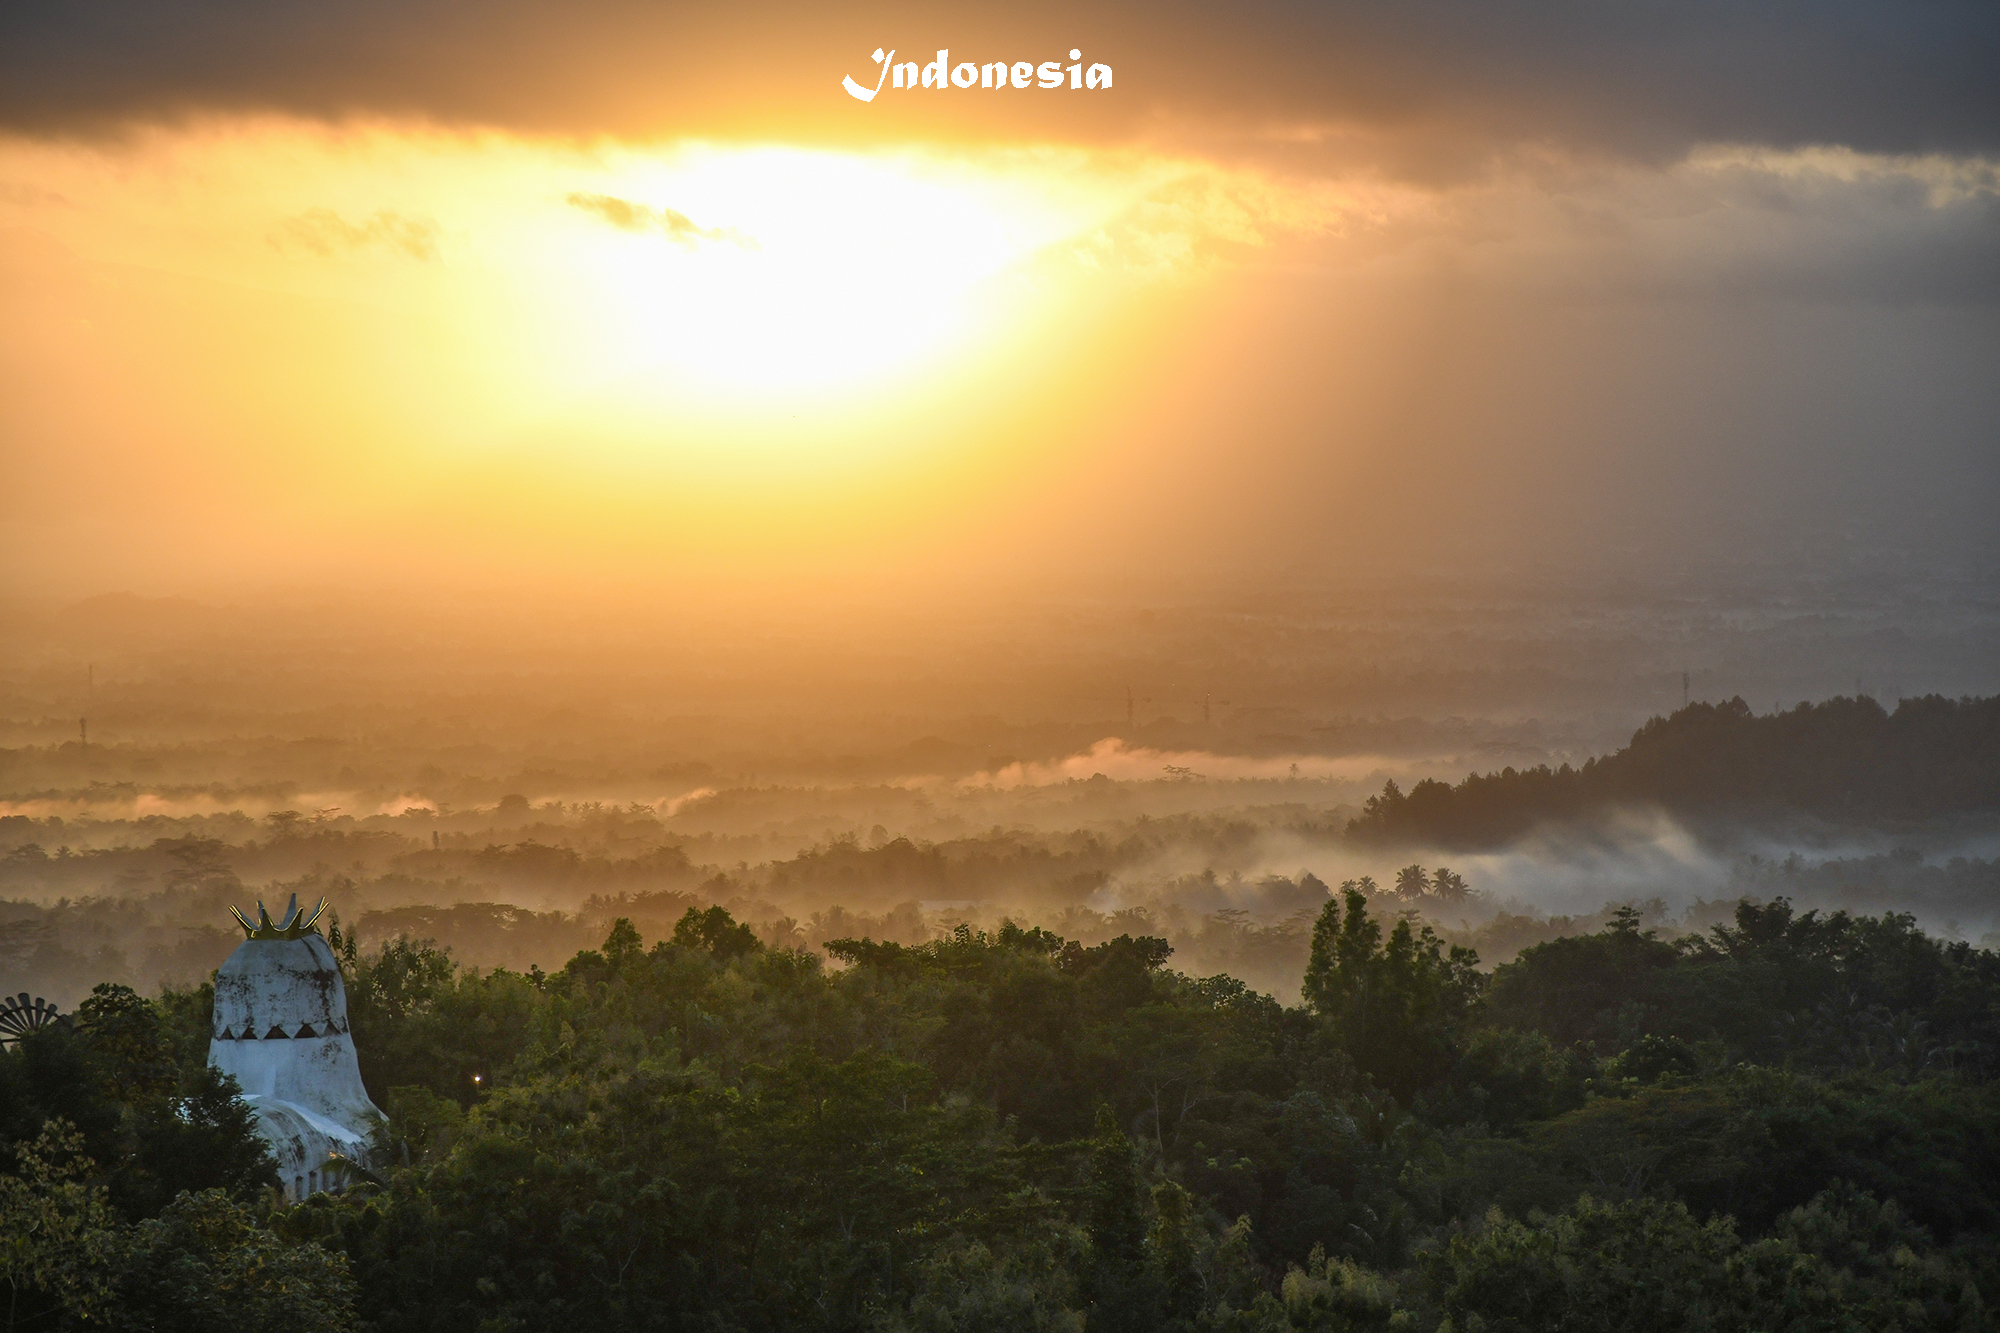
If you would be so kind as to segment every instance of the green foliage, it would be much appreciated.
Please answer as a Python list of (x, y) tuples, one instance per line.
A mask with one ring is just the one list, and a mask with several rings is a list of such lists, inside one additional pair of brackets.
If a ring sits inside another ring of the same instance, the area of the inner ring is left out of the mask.
[(39, 1029), (0, 1055), (0, 1144), (33, 1139), (47, 1122), (60, 1120), (81, 1136), (81, 1150), (96, 1161), (114, 1161), (121, 1150), (122, 1107), (108, 1095), (116, 1080), (102, 1065), (85, 1034), (68, 1025), (59, 1024)]
[(1525, 1127), (1518, 1139), (1474, 1145), (1466, 1194), (1517, 1210), (1560, 1207), (1585, 1190), (1610, 1199), (1649, 1195), (1675, 1198), (1704, 1213), (1728, 1213), (1759, 1234), (1783, 1213), (1844, 1179), (1898, 1202), (1934, 1232), (1951, 1240), (2000, 1232), (2000, 1090), (1994, 1084), (1944, 1080), (1912, 1084), (1879, 1077), (1827, 1080), (1747, 1068), (1701, 1080), (1630, 1088), (1624, 1095), (1595, 1097), (1577, 1111)]
[(1290, 1328), (1315, 1333), (1363, 1333), (1368, 1330), (1402, 1329), (1414, 1326), (1409, 1313), (1398, 1308), (1394, 1285), (1380, 1275), (1367, 1271), (1350, 1260), (1329, 1257), (1316, 1246), (1303, 1267), (1291, 1267), (1281, 1285), (1283, 1306)]
[[(723, 961), (755, 951), (763, 947), (750, 926), (735, 923), (728, 912), (719, 906), (712, 906), (704, 911), (690, 907), (676, 927), (672, 941), (679, 947), (704, 950)], [(631, 933), (630, 946), (636, 948), (639, 940), (629, 921), (621, 919), (614, 925), (612, 941), (607, 941), (606, 952), (609, 957), (619, 937), (619, 926)]]
[(1906, 1224), (1895, 1206), (1839, 1186), (1784, 1217), (1773, 1236), (1745, 1245), (1726, 1216), (1703, 1222), (1681, 1204), (1645, 1198), (1602, 1204), (1587, 1196), (1555, 1218), (1519, 1224), (1494, 1213), (1478, 1231), (1454, 1238), (1432, 1259), (1426, 1276), (1453, 1327), (1495, 1333), (1531, 1333), (1552, 1329), (1590, 1333), (1784, 1330), (1849, 1332), (1991, 1329), (1995, 1326), (1968, 1262), (1934, 1247), (1925, 1233)]
[(198, 1063), (183, 1062), (164, 1007), (121, 986), (100, 985), (79, 1009), (76, 1025), (43, 1028), (0, 1057), (0, 1131), (20, 1141), (56, 1120), (75, 1129), (80, 1151), (102, 1165), (100, 1180), (121, 1215), (133, 1218), (151, 1217), (183, 1190), (221, 1189), (247, 1200), (275, 1181), (275, 1168), (234, 1080), (207, 1065), (205, 1043)]
[(387, 1024), (402, 1021), (426, 1012), (452, 983), (456, 970), (448, 954), (430, 942), (399, 939), (386, 943), (368, 965), (345, 983), (351, 1012), (360, 1007)]
[(1772, 1236), (1750, 1245), (1730, 1262), (1729, 1284), (1758, 1320), (1774, 1327), (1811, 1327), (1890, 1333), (1994, 1328), (1993, 1312), (1979, 1291), (1978, 1274), (1965, 1255), (1939, 1250), (1923, 1228), (1911, 1224), (1893, 1201), (1883, 1203), (1843, 1182), (1780, 1218)]
[(273, 1163), (235, 1080), (206, 1064), (208, 1014), (198, 1017), (204, 1040), (191, 1060), (189, 992), (170, 992), (156, 1003), (120, 986), (100, 985), (79, 1008), (74, 1024), (41, 1028), (0, 1056), (0, 1123), (14, 1140), (0, 1174), (0, 1267), (9, 1326), (198, 1330), (334, 1330), (352, 1327), (352, 1301), (341, 1258), (317, 1252), (294, 1252), (255, 1221), (275, 1177)]
[(1479, 1004), (1485, 981), (1470, 950), (1445, 946), (1428, 924), (1414, 930), (1407, 918), (1398, 921), (1384, 942), (1380, 925), (1369, 916), (1366, 896), (1352, 887), (1324, 905), (1315, 926), (1303, 988), (1307, 1004), (1332, 1024), (1341, 1047), (1359, 1070), (1406, 1102), (1441, 1083), (1450, 1070)]
[(106, 1083), (105, 1093), (111, 1100), (127, 1102), (164, 1095), (176, 1084), (175, 1055), (158, 1007), (126, 986), (105, 983), (97, 985), (77, 1009), (76, 1023), (95, 1054)]
[(163, 1033), (170, 1047), (175, 1065), (182, 1071), (206, 1064), (211, 1039), (214, 995), (212, 982), (205, 981), (195, 987), (165, 987), (153, 1002), (160, 1017)]
[(1151, 1195), (1155, 1220), (1147, 1240), (1161, 1295), (1161, 1328), (1190, 1328), (1204, 1306), (1204, 1283), (1197, 1251), (1198, 1239), (1193, 1199), (1181, 1185), (1170, 1180), (1154, 1185)]
[[(1623, 909), (1603, 931), (1530, 949), (1486, 986), (1470, 957), (1411, 920), (1379, 921), (1358, 882), (1319, 915), (1300, 1008), (1288, 1010), (1231, 978), (1177, 974), (1164, 940), (1126, 935), (1092, 948), (1011, 925), (914, 944), (845, 939), (817, 954), (760, 946), (723, 910), (692, 912), (651, 948), (628, 920), (553, 974), (468, 971), (432, 945), (401, 941), (345, 964), (364, 1076), (387, 1116), (375, 1180), (272, 1213), (247, 1111), (227, 1082), (185, 1060), (192, 991), (152, 1000), (106, 988), (74, 1028), (47, 1028), (0, 1056), (0, 1118), (19, 1141), (0, 1199), (24, 1218), (55, 1217), (16, 1252), (19, 1308), (49, 1323), (124, 1303), (126, 1327), (212, 1327), (218, 1283), (269, 1325), (444, 1333), (513, 1329), (1161, 1330), (1195, 1333), (1384, 1329), (1983, 1329), (2000, 1285), (2000, 1090), (1983, 1049), (2000, 990), (1991, 955), (1927, 939), (1907, 918), (1824, 917), (1762, 902), (1698, 942), (1665, 945)], [(66, 1107), (79, 1117), (38, 1148), (43, 1122)]]
[(1074, 1274), (1082, 1268), (1085, 1241), (1074, 1228), (1052, 1227), (1046, 1233), (1024, 1237), (996, 1251), (982, 1240), (968, 1240), (947, 1246), (919, 1263), (906, 1310), (884, 1311), (881, 1326), (887, 1333), (1082, 1333), (1084, 1322)]
[(350, 1024), (364, 1080), (380, 1106), (390, 1087), (418, 1086), (466, 1106), (508, 1066), (525, 1041), (533, 1003), (529, 979), (500, 969), (484, 975), (458, 969), (447, 952), (430, 943), (397, 940), (355, 968), (346, 981)]
[(1603, 1073), (1610, 1079), (1652, 1083), (1668, 1077), (1688, 1077), (1697, 1071), (1699, 1062), (1693, 1047), (1679, 1038), (1645, 1034), (1606, 1064)]
[(375, 1148), (384, 1163), (407, 1165), (436, 1161), (449, 1151), (463, 1127), (466, 1111), (455, 1101), (438, 1096), (423, 1086), (400, 1086), (391, 1089), (377, 1104), (385, 1113), (385, 1121), (379, 1126)]
[(1508, 1131), (1529, 1122), (1547, 1120), (1583, 1105), (1595, 1062), (1575, 1048), (1561, 1049), (1544, 1033), (1485, 1027), (1474, 1031), (1452, 1071), (1450, 1093), (1440, 1108), (1454, 1120), (1482, 1122), (1497, 1131)]
[(1487, 997), (1487, 1017), (1493, 1024), (1542, 1032), (1561, 1045), (1583, 1042), (1611, 1044), (1617, 1040), (1619, 1018), (1631, 1004), (1642, 1003), (1656, 972), (1673, 968), (1679, 957), (1674, 947), (1630, 925), (1596, 934), (1563, 937), (1525, 949), (1516, 960), (1496, 968)]
[(2000, 797), (2000, 697), (1955, 700), (1928, 696), (1901, 700), (1892, 714), (1868, 697), (1838, 698), (1760, 717), (1739, 697), (1720, 704), (1696, 703), (1643, 725), (1624, 749), (1576, 768), (1568, 766), (1470, 775), (1456, 786), (1425, 779), (1405, 794), (1391, 781), (1348, 826), (1348, 837), (1366, 843), (1480, 848), (1508, 841), (1539, 823), (1583, 818), (1622, 804), (1644, 803), (1692, 815), (1726, 810), (1733, 816), (1805, 812), (1827, 818), (1880, 821), (1972, 810), (1992, 811)]
[[(266, 1333), (338, 1333), (353, 1327), (353, 1287), (343, 1258), (313, 1246), (291, 1247), (257, 1224), (252, 1210), (222, 1188), (178, 1193), (155, 1217), (125, 1226), (74, 1128), (52, 1120), (33, 1141), (13, 1145), (13, 1170), (0, 1176), (0, 1283), (7, 1287), (7, 1327), (81, 1324), (118, 1330), (262, 1331)], [(192, 1178), (213, 1172), (213, 1165), (198, 1161), (185, 1169)]]
[(157, 1217), (115, 1234), (103, 1262), (107, 1294), (95, 1321), (112, 1330), (146, 1333), (169, 1329), (200, 1333), (345, 1333), (354, 1328), (354, 1286), (345, 1257), (312, 1244), (290, 1245), (257, 1224), (252, 1211), (220, 1189), (182, 1194)]
[(127, 1108), (131, 1153), (122, 1169), (113, 1176), (113, 1198), (129, 1216), (152, 1216), (182, 1192), (216, 1190), (238, 1200), (255, 1198), (262, 1189), (277, 1185), (276, 1166), (255, 1127), (254, 1117), (234, 1078), (209, 1065), (186, 1071), (174, 1097), (150, 1097)]
[(82, 1155), (83, 1139), (71, 1125), (52, 1119), (32, 1141), (13, 1144), (11, 1171), (0, 1175), (0, 1282), (6, 1286), (8, 1325), (43, 1323), (64, 1310), (83, 1316), (101, 1311), (109, 1293), (101, 1272), (111, 1241), (109, 1230), (115, 1218), (102, 1185), (94, 1181), (95, 1163)]
[(1585, 1196), (1574, 1208), (1542, 1224), (1512, 1222), (1495, 1214), (1476, 1234), (1453, 1238), (1433, 1262), (1432, 1277), (1441, 1306), (1457, 1327), (1496, 1333), (1545, 1333), (1546, 1329), (1580, 1333), (1677, 1333), (1734, 1327), (1730, 1295), (1720, 1280), (1738, 1241), (1728, 1221), (1701, 1222), (1684, 1205), (1645, 1198), (1607, 1205)]
[[(990, 1149), (991, 1119), (977, 1107), (931, 1096), (920, 1068), (875, 1055), (836, 1063), (801, 1055), (778, 1067), (751, 1067), (740, 1084), (726, 1088), (697, 1070), (673, 1070), (652, 1062), (604, 1079), (553, 1073), (495, 1092), (471, 1114), (443, 1156), (398, 1176), (385, 1196), (364, 1190), (292, 1210), (287, 1234), (325, 1237), (353, 1252), (365, 1278), (363, 1308), (381, 1327), (565, 1326), (584, 1321), (637, 1328), (669, 1323), (755, 1327), (854, 1326), (891, 1291), (904, 1290), (929, 1250), (971, 1209), (1036, 1211), (1032, 1196)], [(480, 1236), (476, 1248), (456, 1242), (464, 1233)]]
[[(1991, 1034), (1992, 997), (2000, 990), (2000, 955), (1926, 937), (1907, 914), (1874, 918), (1796, 911), (1781, 897), (1765, 904), (1744, 901), (1735, 908), (1734, 923), (1669, 946), (1624, 917), (1611, 930), (1539, 943), (1496, 970), (1488, 996), (1487, 1019), (1498, 1025), (1543, 1032), (1559, 1043), (1586, 1042), (1607, 1055), (1648, 1037), (1669, 1043), (1647, 1048), (1685, 1074), (1693, 1071), (1694, 1046), (1712, 1043), (1726, 1062), (1783, 1063), (1832, 1071), (1878, 1070), (1907, 1077), (1958, 1069), (1991, 1071), (2000, 1054)], [(1636, 1064), (1621, 1068), (1621, 1077), (1652, 1077)]]
[(1092, 1333), (1136, 1333), (1156, 1327), (1162, 1314), (1159, 1284), (1146, 1261), (1144, 1219), (1141, 1211), (1138, 1173), (1131, 1144), (1108, 1106), (1099, 1106), (1092, 1150), (1087, 1229), (1090, 1244), (1086, 1285), (1086, 1328)]

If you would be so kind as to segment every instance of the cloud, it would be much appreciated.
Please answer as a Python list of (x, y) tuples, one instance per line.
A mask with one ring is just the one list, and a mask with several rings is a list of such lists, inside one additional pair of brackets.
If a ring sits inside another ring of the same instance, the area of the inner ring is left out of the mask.
[(1206, 751), (1171, 751), (1132, 745), (1120, 738), (1107, 736), (1087, 750), (1047, 762), (1015, 762), (965, 779), (961, 785), (968, 788), (991, 787), (1005, 790), (1087, 780), (1100, 775), (1115, 781), (1297, 779), (1323, 780), (1364, 778), (1380, 773), (1388, 761), (1377, 755), (1330, 756), (1307, 754), (1260, 756), (1223, 754)]
[(659, 232), (675, 242), (691, 248), (699, 241), (731, 242), (746, 246), (746, 241), (734, 229), (714, 228), (704, 230), (685, 215), (671, 209), (655, 209), (608, 195), (572, 191), (564, 200), (569, 205), (594, 215), (616, 228), (633, 232)]
[(32, 184), (0, 181), (0, 203), (29, 207), (71, 207), (71, 201), (62, 194)]
[[(909, 0), (863, 5), (780, 0), (670, 7), (629, 0), (585, 0), (558, 8), (521, 0), (361, 0), (342, 6), (250, 5), (238, 0), (23, 0), (0, 8), (0, 125), (57, 134), (217, 112), (278, 111), (332, 119), (392, 117), (570, 135), (705, 136), (871, 141), (1223, 138), (1289, 153), (1339, 155), (1374, 135), (1388, 137), (1400, 171), (1461, 172), (1494, 143), (1549, 142), (1673, 160), (1695, 143), (1838, 144), (1880, 153), (1985, 153), (2000, 147), (2000, 7), (1987, 0), (1697, 0), (1671, 5), (1608, 5), (1585, 0), (1468, 4), (1460, 0), (1255, 0), (1234, 6), (1104, 0), (1079, 6), (1046, 0), (947, 12)], [(963, 59), (1064, 59), (1071, 46), (1118, 69), (1114, 94), (902, 91), (863, 106), (841, 93), (841, 76), (866, 74), (876, 45), (924, 55), (944, 46)]]
[(1460, 269), (1517, 288), (1734, 304), (1765, 297), (1990, 306), (2000, 299), (2000, 160), (1871, 154), (1833, 148), (1780, 151), (1746, 145), (1709, 145), (1660, 168), (1533, 150), (1496, 159), (1486, 174), (1444, 190), (1380, 197), (1341, 232), (1355, 251), (1368, 245), (1437, 248)]
[(361, 225), (350, 224), (329, 208), (313, 208), (279, 223), (270, 236), (273, 245), (283, 248), (291, 244), (325, 257), (376, 247), (380, 247), (424, 263), (439, 260), (439, 223), (427, 218), (411, 218), (387, 211), (378, 211)]
[(663, 818), (672, 818), (687, 808), (697, 806), (718, 794), (715, 788), (704, 786), (690, 791), (678, 797), (661, 799), (654, 803), (654, 807)]

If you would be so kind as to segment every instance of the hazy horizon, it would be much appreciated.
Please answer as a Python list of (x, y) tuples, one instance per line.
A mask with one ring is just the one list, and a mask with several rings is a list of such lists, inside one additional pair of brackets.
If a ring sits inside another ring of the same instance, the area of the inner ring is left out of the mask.
[[(1178, 883), (1194, 920), (1226, 911), (1202, 884), (1390, 873), (1337, 835), (1381, 783), (1586, 761), (1684, 703), (1742, 698), (1758, 715), (1825, 698), (2000, 694), (2000, 114), (2000, 25), (1978, 4), (1639, 10), (1269, 2), (1247, 9), (1011, 6), (1005, 13), (770, 3), (724, 11), (422, 3), (327, 13), (98, 1), (0, 14), (0, 815), (30, 822), (5, 846), (100, 852), (106, 877), (53, 893), (163, 893), (159, 839), (220, 838), (254, 890), (317, 871), (255, 863), (282, 811), (411, 845), (366, 863), (369, 884), (433, 834), (514, 845), (488, 817), (508, 795), (558, 812), (548, 837), (591, 847), (593, 810), (632, 812), (646, 839), (743, 876), (742, 899), (777, 911), (895, 909), (892, 885), (783, 899), (773, 868), (842, 839), (1063, 844), (1178, 822), (1158, 853), (1096, 866), (1089, 891), (1013, 885), (1035, 910), (1118, 910)], [(1556, 846), (1530, 838), (1472, 867), (1498, 900), (1562, 916), (1625, 897), (1724, 895), (1796, 850), (1917, 893), (1889, 854), (1989, 856), (1985, 826), (1702, 828), (1635, 807)], [(1076, 58), (1116, 70), (1112, 87), (843, 91), (879, 48), (966, 61)], [(379, 901), (581, 910), (563, 886), (419, 876)]]

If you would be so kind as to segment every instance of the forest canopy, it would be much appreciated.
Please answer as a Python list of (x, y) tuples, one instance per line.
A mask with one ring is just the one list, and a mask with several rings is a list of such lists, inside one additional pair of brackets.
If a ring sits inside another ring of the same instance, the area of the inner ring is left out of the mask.
[(1423, 923), (1351, 888), (1329, 897), (1314, 924), (1300, 1005), (1288, 1008), (1228, 977), (1178, 973), (1167, 941), (1127, 934), (1092, 946), (1014, 923), (916, 944), (853, 938), (814, 951), (766, 946), (719, 907), (693, 908), (652, 945), (626, 919), (556, 972), (467, 969), (430, 943), (397, 940), (368, 953), (334, 929), (369, 1094), (386, 1110), (373, 1177), (289, 1207), (276, 1196), (241, 1100), (205, 1063), (211, 997), (204, 986), (149, 997), (102, 985), (70, 1024), (40, 1029), (0, 1056), (0, 1207), (21, 1242), (0, 1269), (22, 1326), (441, 1330), (528, 1328), (1261, 1330), (1991, 1328), (2000, 1290), (1999, 954), (1926, 936), (1907, 916), (1801, 912), (1784, 899), (1740, 903), (1728, 923), (1669, 943), (1626, 907), (1604, 929), (1537, 944), (1490, 973)]
[(1421, 843), (1457, 849), (1499, 845), (1542, 823), (1585, 819), (1624, 806), (1653, 806), (1681, 816), (1744, 819), (1805, 816), (1864, 825), (2000, 810), (2000, 697), (1952, 700), (1935, 695), (1901, 700), (1892, 713), (1867, 696), (1841, 697), (1758, 715), (1739, 697), (1720, 704), (1696, 703), (1642, 725), (1622, 750), (1572, 765), (1470, 774), (1455, 786), (1435, 779), (1420, 780), (1405, 793), (1392, 780), (1348, 825), (1349, 837), (1365, 844)]

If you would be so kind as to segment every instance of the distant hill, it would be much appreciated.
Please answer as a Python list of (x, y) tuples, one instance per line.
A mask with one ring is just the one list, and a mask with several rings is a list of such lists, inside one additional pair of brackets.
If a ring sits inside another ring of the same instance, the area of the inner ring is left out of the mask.
[(1692, 816), (1763, 818), (1799, 814), (1855, 824), (2000, 809), (2000, 697), (1953, 700), (1934, 695), (1902, 700), (1892, 714), (1868, 697), (1842, 697), (1759, 716), (1739, 697), (1720, 704), (1695, 704), (1641, 726), (1625, 748), (1582, 765), (1469, 775), (1457, 785), (1426, 779), (1406, 793), (1390, 782), (1348, 826), (1349, 838), (1368, 844), (1418, 843), (1463, 849), (1502, 843), (1543, 822), (1586, 818), (1616, 806), (1649, 805)]

